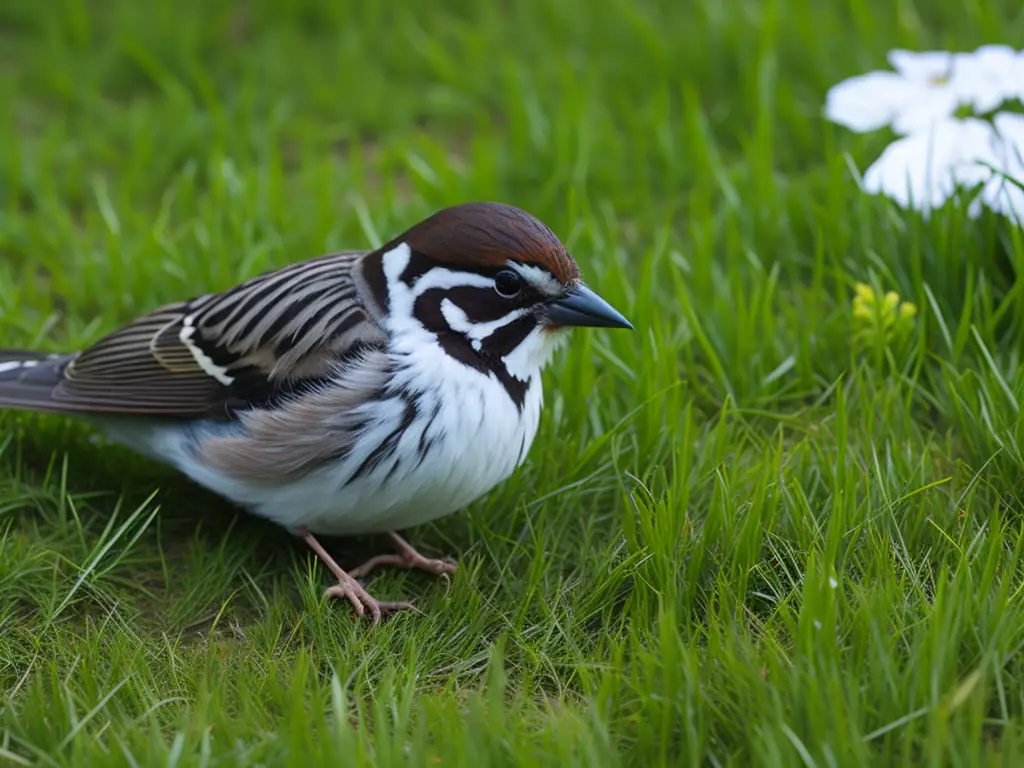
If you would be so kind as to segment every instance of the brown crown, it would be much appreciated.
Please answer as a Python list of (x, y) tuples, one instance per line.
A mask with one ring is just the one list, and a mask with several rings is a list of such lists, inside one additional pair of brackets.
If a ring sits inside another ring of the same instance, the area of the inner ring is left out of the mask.
[(472, 202), (443, 209), (417, 224), (396, 240), (408, 243), (410, 247), (439, 262), (453, 264), (477, 264), (490, 267), (501, 267), (510, 260), (538, 265), (548, 270), (565, 285), (579, 280), (579, 268), (552, 230), (532, 215), (512, 206), (493, 202)]

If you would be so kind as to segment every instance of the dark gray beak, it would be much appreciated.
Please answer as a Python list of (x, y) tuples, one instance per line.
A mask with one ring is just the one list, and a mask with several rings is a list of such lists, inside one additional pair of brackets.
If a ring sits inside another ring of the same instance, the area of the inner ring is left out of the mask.
[(568, 290), (565, 295), (547, 304), (546, 321), (552, 325), (592, 327), (625, 328), (633, 330), (632, 324), (620, 313), (594, 292), (580, 282)]

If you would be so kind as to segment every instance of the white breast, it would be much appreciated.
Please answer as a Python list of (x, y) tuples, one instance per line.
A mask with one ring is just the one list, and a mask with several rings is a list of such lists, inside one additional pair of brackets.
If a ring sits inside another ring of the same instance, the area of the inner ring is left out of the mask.
[[(438, 349), (407, 362), (408, 384), (424, 386), (416, 402), (416, 416), (398, 439), (392, 451), (371, 471), (353, 480), (352, 473), (379, 446), (382, 439), (401, 427), (407, 404), (397, 398), (384, 410), (389, 415), (369, 428), (344, 461), (284, 490), (279, 498), (266, 500), (259, 512), (286, 525), (306, 524), (314, 532), (341, 534), (380, 532), (417, 525), (461, 509), (503, 481), (523, 462), (536, 434), (543, 397), (539, 379), (531, 383), (521, 413), (497, 380), (458, 364)], [(302, 521), (281, 518), (281, 509), (301, 510)]]

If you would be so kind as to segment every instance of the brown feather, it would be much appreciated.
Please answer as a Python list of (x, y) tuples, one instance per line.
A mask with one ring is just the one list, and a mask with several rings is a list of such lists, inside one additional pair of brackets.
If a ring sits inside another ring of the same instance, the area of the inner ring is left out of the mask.
[(382, 249), (386, 251), (400, 242), (406, 242), (414, 249), (440, 263), (469, 266), (476, 264), (496, 268), (504, 267), (509, 260), (541, 266), (549, 271), (564, 285), (579, 280), (578, 266), (551, 229), (530, 214), (509, 205), (491, 202), (474, 202), (443, 209), (411, 228)]
[[(268, 396), (297, 382), (330, 376), (335, 365), (352, 349), (383, 344), (387, 338), (360, 302), (352, 272), (363, 252), (346, 252), (312, 259), (259, 275), (221, 294), (209, 294), (187, 301), (166, 305), (109, 334), (76, 357), (53, 388), (51, 398), (57, 410), (121, 413), (147, 413), (167, 416), (232, 418), (234, 406), (250, 404), (255, 396)], [(211, 373), (211, 368), (220, 371), (224, 382)], [(206, 360), (202, 365), (191, 343)], [(246, 391), (235, 393), (242, 380)]]

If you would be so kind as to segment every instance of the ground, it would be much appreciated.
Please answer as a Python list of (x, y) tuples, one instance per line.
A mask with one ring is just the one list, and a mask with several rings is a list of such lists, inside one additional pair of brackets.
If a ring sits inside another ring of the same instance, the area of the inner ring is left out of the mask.
[[(752, 765), (1013, 764), (1024, 753), (1024, 538), (1022, 534), (1024, 237), (996, 215), (970, 220), (956, 204), (925, 221), (858, 191), (856, 178), (890, 140), (884, 131), (859, 137), (821, 119), (826, 89), (843, 78), (882, 66), (891, 47), (965, 49), (1024, 37), (1019, 4), (921, 0), (710, 2), (582, 0), (447, 3), (7, 0), (0, 12), (0, 345), (72, 350), (159, 303), (226, 287), (261, 270), (333, 250), (379, 244), (438, 207), (475, 198), (507, 201), (538, 215), (565, 239), (590, 285), (633, 320), (637, 332), (580, 331), (545, 376), (546, 413), (527, 465), (504, 485), (462, 512), (406, 534), (425, 554), (461, 559), (453, 580), (390, 572), (371, 582), (380, 599), (413, 599), (423, 613), (401, 615), (375, 629), (320, 596), (330, 577), (300, 544), (158, 466), (95, 440), (87, 425), (52, 417), (0, 414), (0, 763), (43, 766), (426, 765)], [(915, 305), (917, 313), (888, 335), (853, 313), (857, 282)], [(386, 546), (371, 538), (329, 542), (345, 564)]]

